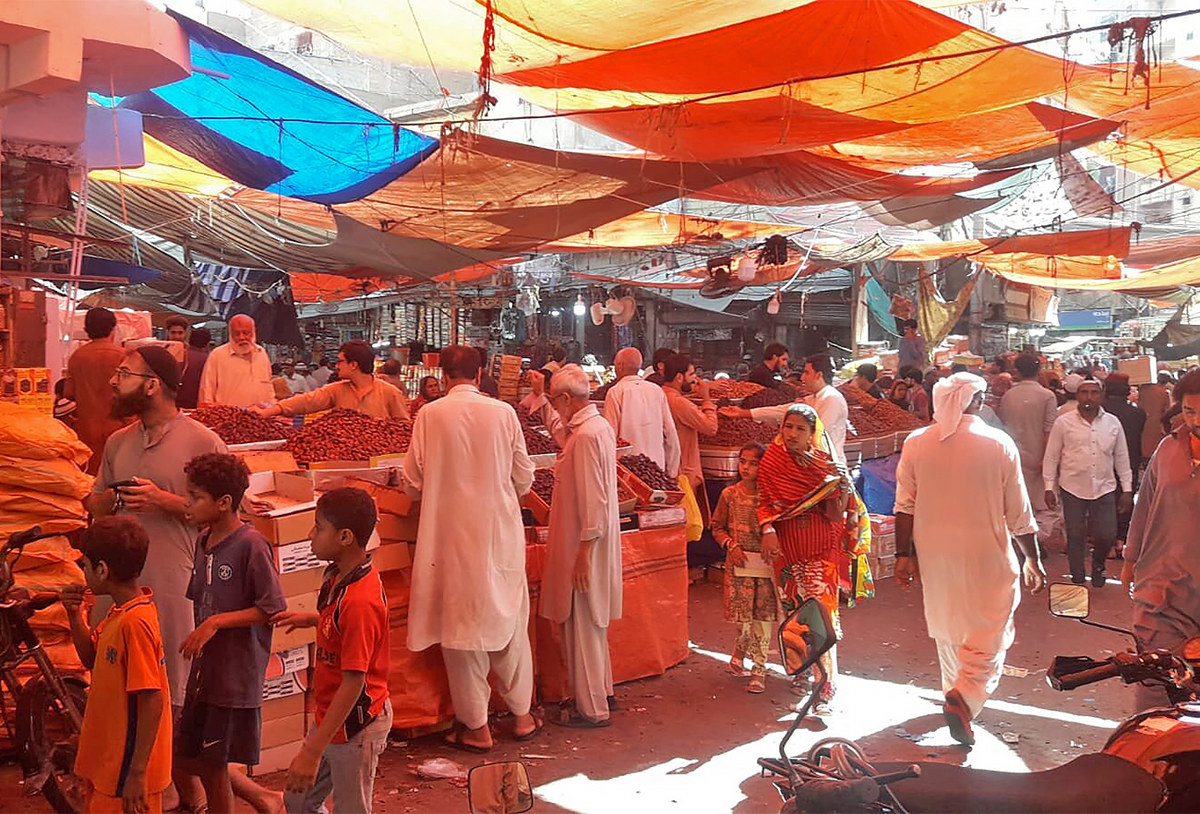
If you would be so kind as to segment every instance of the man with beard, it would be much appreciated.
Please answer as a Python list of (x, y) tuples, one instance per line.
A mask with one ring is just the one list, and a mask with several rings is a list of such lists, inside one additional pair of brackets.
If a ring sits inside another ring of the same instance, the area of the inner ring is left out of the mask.
[[(1141, 648), (1169, 650), (1178, 653), (1187, 640), (1200, 634), (1200, 594), (1193, 588), (1200, 577), (1200, 548), (1196, 544), (1195, 517), (1200, 504), (1200, 480), (1194, 476), (1200, 456), (1200, 372), (1192, 372), (1182, 378), (1174, 391), (1182, 409), (1183, 426), (1159, 444), (1146, 469), (1130, 525), (1121, 578), (1127, 591), (1132, 588), (1134, 633)], [(1135, 697), (1141, 710), (1164, 704), (1163, 690), (1139, 685)]]
[(214, 404), (238, 407), (247, 407), (257, 404), (273, 404), (275, 399), (270, 361), (265, 350), (256, 343), (256, 325), (251, 317), (240, 313), (229, 320), (229, 341), (213, 350), (205, 365), (201, 380), (199, 399), (201, 405)]
[[(695, 367), (687, 355), (676, 354), (666, 361), (664, 372), (665, 381), (663, 388), (676, 428), (680, 450), (679, 474), (687, 477), (699, 501), (703, 500), (703, 476), (700, 459), (699, 444), (699, 435), (713, 435), (717, 432), (718, 418), (715, 404), (710, 397), (708, 382), (696, 380)], [(700, 407), (686, 396), (695, 390), (701, 401)]]
[[(1079, 385), (1077, 393), (1077, 412), (1060, 415), (1054, 424), (1044, 453), (1043, 470), (1046, 504), (1051, 510), (1056, 507), (1061, 496), (1067, 536), (1068, 558), (1073, 581), (1077, 584), (1085, 583), (1084, 569), (1089, 531), (1093, 544), (1091, 576), (1095, 588), (1105, 585), (1105, 561), (1116, 539), (1118, 511), (1128, 511), (1132, 502), (1132, 475), (1124, 430), (1119, 420), (1101, 408), (1102, 389), (1099, 380), (1088, 378)], [(1118, 497), (1116, 472), (1121, 490)]]
[(173, 704), (182, 705), (188, 664), (178, 649), (194, 626), (191, 602), (184, 597), (192, 569), (197, 531), (185, 523), (186, 482), (183, 465), (198, 455), (227, 451), (224, 443), (212, 430), (180, 413), (175, 403), (180, 374), (178, 363), (167, 349), (148, 345), (127, 353), (111, 378), (114, 417), (138, 419), (109, 436), (92, 494), (85, 503), (95, 517), (127, 512), (138, 516), (152, 541), (143, 573), (143, 583), (156, 594)]
[[(185, 465), (195, 457), (210, 453), (227, 453), (226, 445), (213, 431), (177, 410), (176, 399), (182, 370), (170, 352), (159, 346), (145, 346), (127, 353), (111, 378), (114, 417), (137, 420), (112, 434), (107, 441), (92, 495), (85, 500), (86, 508), (96, 517), (124, 513), (136, 515), (151, 541), (140, 583), (153, 591), (158, 612), (173, 710), (176, 716), (183, 704), (190, 663), (181, 653), (181, 646), (194, 627), (192, 603), (185, 595), (191, 579), (198, 530), (185, 523), (186, 487)], [(277, 808), (279, 795), (261, 787), (241, 773), (231, 775), (234, 792), (261, 813)], [(176, 773), (175, 782), (185, 798), (181, 802), (194, 808), (200, 797), (194, 778), (184, 783), (185, 774)]]
[[(111, 378), (114, 417), (137, 419), (108, 437), (92, 494), (85, 501), (86, 508), (96, 517), (125, 513), (138, 517), (151, 542), (142, 576), (142, 584), (154, 592), (159, 618), (172, 704), (176, 712), (182, 707), (190, 663), (179, 650), (194, 626), (192, 603), (184, 596), (191, 578), (197, 531), (185, 522), (186, 489), (185, 464), (197, 455), (227, 451), (226, 446), (212, 430), (179, 412), (175, 402), (182, 371), (170, 352), (159, 346), (145, 346), (127, 353)], [(185, 793), (186, 803), (195, 804), (196, 796)], [(188, 788), (177, 778), (180, 789)]]

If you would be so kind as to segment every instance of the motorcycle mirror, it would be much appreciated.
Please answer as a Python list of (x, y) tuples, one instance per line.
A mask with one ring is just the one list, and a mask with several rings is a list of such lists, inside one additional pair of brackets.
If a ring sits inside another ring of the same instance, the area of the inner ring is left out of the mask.
[(796, 675), (806, 672), (827, 652), (838, 642), (829, 610), (818, 599), (809, 599), (803, 603), (785, 619), (779, 630), (779, 645), (787, 675)]
[(533, 806), (533, 794), (526, 768), (520, 761), (482, 764), (471, 769), (468, 776), (468, 798), (471, 814), (519, 814), (530, 810)]
[(1053, 616), (1064, 618), (1086, 619), (1090, 614), (1089, 604), (1090, 596), (1086, 586), (1067, 583), (1052, 583), (1049, 588), (1049, 610)]

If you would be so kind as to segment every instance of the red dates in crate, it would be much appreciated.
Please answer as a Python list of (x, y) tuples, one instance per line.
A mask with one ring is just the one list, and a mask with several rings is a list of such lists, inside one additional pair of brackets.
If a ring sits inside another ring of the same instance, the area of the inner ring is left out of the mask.
[(191, 417), (213, 430), (226, 444), (232, 445), (282, 440), (289, 438), (294, 431), (290, 426), (276, 419), (262, 417), (241, 408), (216, 405), (210, 405), (199, 408), (191, 413)]
[(670, 478), (655, 462), (643, 454), (624, 456), (618, 459), (620, 464), (638, 477), (651, 489), (663, 491), (675, 491), (679, 490), (679, 484)]
[(542, 499), (547, 505), (551, 505), (555, 484), (555, 477), (552, 470), (547, 469), (535, 470), (532, 491)]
[(375, 418), (349, 409), (336, 409), (307, 425), (293, 435), (284, 449), (292, 453), (300, 463), (331, 460), (362, 461), (376, 456), (407, 452), (411, 439), (413, 423), (399, 420)]

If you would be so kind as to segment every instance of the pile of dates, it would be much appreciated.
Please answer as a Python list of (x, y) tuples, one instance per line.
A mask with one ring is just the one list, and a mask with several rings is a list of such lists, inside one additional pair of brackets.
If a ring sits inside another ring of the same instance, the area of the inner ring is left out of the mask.
[(775, 406), (792, 402), (804, 394), (787, 384), (781, 384), (776, 387), (770, 388), (764, 388), (744, 398), (740, 405), (747, 410), (760, 407)]
[(227, 406), (211, 405), (199, 408), (192, 413), (191, 417), (213, 430), (226, 444), (232, 445), (282, 440), (289, 438), (293, 433), (293, 429), (282, 421), (272, 418), (264, 418), (241, 408)]
[(749, 443), (770, 444), (778, 431), (773, 427), (749, 418), (731, 418), (723, 415), (718, 417), (718, 428), (716, 434), (709, 436), (700, 436), (699, 441), (701, 446), (737, 448)]
[(527, 454), (531, 455), (546, 454), (554, 454), (559, 450), (554, 440), (541, 430), (533, 427), (525, 426), (523, 430), (526, 446)]
[(644, 483), (653, 490), (666, 491), (679, 491), (679, 484), (670, 478), (655, 462), (644, 455), (628, 455), (618, 458), (619, 463), (635, 475)]
[(332, 460), (363, 461), (375, 456), (407, 452), (412, 436), (412, 421), (375, 418), (349, 409), (336, 409), (296, 431), (284, 447), (301, 463)]
[(546, 505), (550, 505), (552, 500), (555, 483), (555, 477), (552, 470), (546, 469), (535, 470), (532, 491), (546, 503)]
[(733, 399), (741, 399), (752, 395), (764, 389), (761, 385), (751, 382), (726, 379), (711, 381), (711, 394), (714, 398)]

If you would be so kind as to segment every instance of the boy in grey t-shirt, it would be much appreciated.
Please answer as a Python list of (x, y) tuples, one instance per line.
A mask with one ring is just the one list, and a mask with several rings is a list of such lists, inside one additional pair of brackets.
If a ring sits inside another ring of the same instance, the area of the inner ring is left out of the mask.
[(187, 596), (193, 603), (196, 628), (183, 644), (183, 654), (193, 658), (176, 744), (177, 755), (200, 778), (205, 788), (209, 811), (233, 811), (233, 803), (228, 763), (256, 764), (259, 760), (262, 690), (271, 641), (270, 617), (286, 608), (272, 552), (266, 538), (238, 518), (237, 509), (248, 486), (249, 473), (243, 460), (229, 454), (206, 454), (187, 463), (187, 520), (206, 530), (201, 534)]

